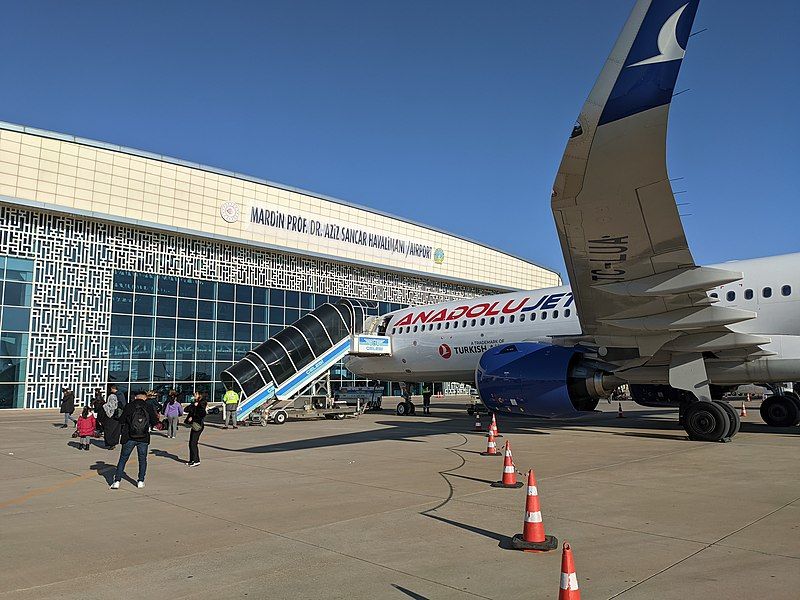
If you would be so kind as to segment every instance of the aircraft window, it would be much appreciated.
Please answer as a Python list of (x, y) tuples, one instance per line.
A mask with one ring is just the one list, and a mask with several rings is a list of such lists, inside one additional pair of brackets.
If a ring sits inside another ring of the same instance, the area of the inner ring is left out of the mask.
[(714, 292), (710, 294), (710, 297), (715, 298), (719, 298), (718, 293)]
[[(448, 323), (447, 321), (445, 324), (445, 329), (449, 329), (450, 325), (449, 321)], [(457, 322), (453, 324), (455, 325), (453, 326), (457, 326)]]
[(727, 301), (731, 302), (735, 300), (736, 297), (736, 293), (733, 291), (729, 291), (728, 293), (727, 291), (726, 297)]
[(411, 328), (409, 327), (411, 326), (407, 326), (406, 329), (406, 333), (410, 333)]
[(782, 296), (790, 296), (792, 291), (791, 286), (787, 285), (783, 285), (785, 286), (782, 286), (781, 291)]
[(462, 323), (462, 328), (466, 328), (468, 323), (467, 320), (463, 320)]
[(530, 319), (531, 321), (535, 321), (536, 319), (536, 314), (535, 312), (531, 312), (530, 315)]
[(489, 324), (492, 325), (495, 323), (495, 318), (493, 317), (491, 317), (489, 321)]
[(418, 330), (418, 326), (415, 325), (413, 328), (413, 331), (416, 333)]
[[(453, 324), (453, 329), (458, 328), (459, 324), (458, 325), (458, 321), (454, 321)], [(449, 323), (448, 324), (449, 326)], [(447, 328), (447, 325), (446, 326)]]
[[(505, 321), (505, 317), (503, 316), (502, 315), (499, 319), (499, 324), (503, 324)], [(494, 318), (492, 318), (492, 323), (494, 320)]]
[(559, 311), (554, 309), (552, 317), (554, 318), (558, 318), (559, 314)]
[(485, 318), (481, 318), (480, 322), (480, 326), (484, 326), (486, 322), (486, 320)]
[[(509, 321), (510, 323), (514, 323), (515, 319), (515, 317), (516, 316), (513, 315), (509, 316)], [(502, 320), (502, 317), (501, 318)]]
[(436, 324), (436, 329), (439, 330), (441, 330), (442, 326), (441, 322)]
[(564, 313), (564, 317), (567, 318), (569, 318), (571, 315), (571, 309), (565, 309)]
[(746, 300), (752, 300), (754, 295), (753, 290), (751, 289), (746, 289), (744, 295)]
[(541, 315), (541, 319), (543, 320), (547, 319), (547, 314), (546, 312), (542, 312)]
[(772, 295), (772, 291), (771, 287), (764, 287), (762, 291), (762, 296), (765, 298), (770, 298)]
[(476, 319), (472, 319), (471, 324), (472, 327), (475, 327), (477, 322), (477, 320)]
[(429, 326), (429, 331), (432, 331), (434, 327), (433, 323), (432, 325), (431, 323)]
[(396, 332), (396, 328), (392, 328), (392, 334), (393, 336)]
[(520, 322), (524, 322), (526, 317), (526, 316), (524, 313), (520, 315)]

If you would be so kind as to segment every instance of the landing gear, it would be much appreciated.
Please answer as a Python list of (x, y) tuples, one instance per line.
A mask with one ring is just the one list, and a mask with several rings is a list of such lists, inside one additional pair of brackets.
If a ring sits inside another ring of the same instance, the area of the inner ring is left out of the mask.
[(398, 416), (415, 415), (415, 405), (409, 401), (405, 401), (398, 404), (396, 408), (396, 413)]
[(735, 428), (729, 413), (719, 403), (702, 400), (689, 403), (683, 412), (682, 423), (691, 440), (717, 442), (730, 440), (729, 432), (733, 432)]
[(740, 430), (741, 422), (740, 415), (729, 403), (722, 400), (714, 400), (714, 402), (720, 406), (727, 414), (729, 421), (729, 428), (723, 437), (729, 440), (733, 438)]
[(763, 420), (769, 425), (775, 427), (789, 427), (798, 425), (800, 422), (800, 402), (795, 397), (788, 395), (775, 395), (771, 396), (762, 402), (760, 409), (760, 413)]

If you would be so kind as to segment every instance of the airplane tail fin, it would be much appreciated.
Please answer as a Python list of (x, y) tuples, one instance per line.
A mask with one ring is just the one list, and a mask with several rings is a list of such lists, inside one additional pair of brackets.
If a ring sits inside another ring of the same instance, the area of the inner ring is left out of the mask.
[[(694, 265), (669, 181), (666, 166), (666, 139), (669, 108), (697, 9), (700, 0), (638, 0), (633, 9), (583, 108), (566, 148), (554, 185), (551, 203), (569, 276), (585, 329), (592, 331), (601, 315), (592, 313), (594, 288), (605, 283), (628, 281)], [(614, 255), (607, 247), (615, 240), (620, 251)]]

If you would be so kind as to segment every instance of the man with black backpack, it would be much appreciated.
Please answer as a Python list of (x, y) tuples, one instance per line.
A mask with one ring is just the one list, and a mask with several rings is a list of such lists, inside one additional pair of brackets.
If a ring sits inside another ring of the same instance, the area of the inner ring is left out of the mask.
[(147, 466), (147, 457), (150, 440), (150, 428), (154, 426), (157, 421), (157, 416), (153, 408), (147, 401), (145, 393), (137, 393), (134, 400), (127, 403), (120, 417), (121, 429), (121, 452), (111, 489), (119, 489), (119, 484), (124, 472), (125, 466), (135, 447), (137, 451), (139, 468), (137, 487), (143, 489)]

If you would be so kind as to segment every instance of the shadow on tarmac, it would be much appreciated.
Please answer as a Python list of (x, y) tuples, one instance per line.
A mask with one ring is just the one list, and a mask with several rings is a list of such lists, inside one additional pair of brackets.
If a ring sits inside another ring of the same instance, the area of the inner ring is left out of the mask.
[[(653, 409), (630, 411), (625, 418), (617, 418), (615, 412), (598, 412), (570, 420), (554, 420), (497, 415), (500, 432), (512, 435), (549, 435), (552, 430), (586, 431), (591, 433), (657, 439), (684, 440), (688, 439), (682, 427), (677, 421), (677, 409)], [(383, 429), (304, 439), (235, 449), (209, 444), (200, 443), (209, 448), (240, 453), (277, 453), (390, 440), (408, 442), (421, 442), (420, 438), (451, 433), (459, 433), (483, 437), (484, 433), (474, 431), (471, 419), (465, 412), (453, 410), (453, 405), (443, 406), (430, 416), (441, 418), (434, 422), (419, 420), (427, 417), (398, 417), (394, 420), (380, 420), (374, 422)], [(759, 423), (752, 423), (744, 421), (740, 431), (764, 433), (776, 435), (800, 435), (800, 427), (776, 428)], [(653, 416), (670, 416), (674, 419), (652, 419)], [(472, 453), (480, 451), (459, 450)]]
[(424, 516), (455, 527), (498, 541), (498, 546), (503, 549), (511, 549), (511, 537), (484, 529), (428, 513), (422, 513)]
[(414, 592), (396, 584), (392, 584), (392, 588), (393, 587), (404, 594), (416, 600), (429, 600), (429, 598)]

